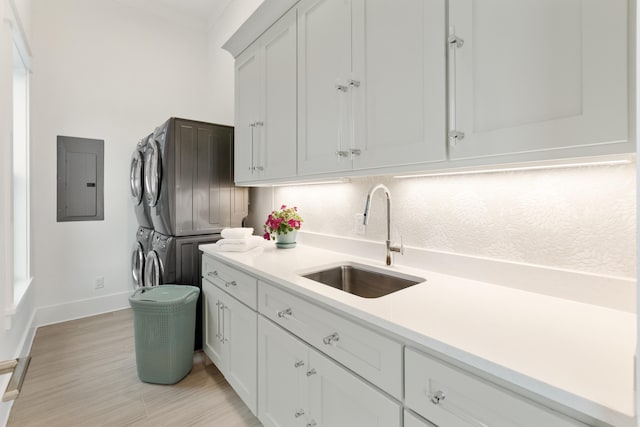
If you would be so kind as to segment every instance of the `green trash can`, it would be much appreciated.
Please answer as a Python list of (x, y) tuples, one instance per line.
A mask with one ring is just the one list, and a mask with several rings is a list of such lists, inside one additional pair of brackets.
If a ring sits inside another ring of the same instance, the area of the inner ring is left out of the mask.
[(200, 291), (198, 287), (183, 285), (162, 285), (157, 287), (147, 288), (139, 288), (129, 297), (129, 302), (133, 310), (136, 361), (138, 377), (143, 382), (159, 384), (175, 384), (187, 375), (192, 370), (195, 329), (196, 304)]

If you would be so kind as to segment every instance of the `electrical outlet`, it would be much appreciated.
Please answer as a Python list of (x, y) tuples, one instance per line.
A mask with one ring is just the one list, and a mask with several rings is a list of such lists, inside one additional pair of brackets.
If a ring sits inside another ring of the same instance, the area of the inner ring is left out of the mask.
[(366, 234), (366, 227), (363, 223), (364, 219), (364, 215), (361, 213), (356, 213), (354, 216), (354, 231), (356, 235), (363, 236)]
[(104, 288), (104, 277), (100, 276), (96, 278), (95, 283), (95, 289), (100, 289)]

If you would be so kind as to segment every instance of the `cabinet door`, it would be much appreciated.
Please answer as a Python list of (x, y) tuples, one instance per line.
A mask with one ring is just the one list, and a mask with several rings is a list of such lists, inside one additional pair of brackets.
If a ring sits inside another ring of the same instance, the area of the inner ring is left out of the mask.
[(223, 343), (223, 310), (221, 309), (223, 306), (224, 293), (207, 280), (203, 280), (202, 283), (204, 310), (204, 351), (222, 373), (227, 369), (225, 365), (227, 358), (226, 353), (226, 348)]
[(309, 366), (314, 374), (309, 376), (309, 419), (316, 422), (318, 426), (329, 427), (339, 427), (343, 426), (358, 427), (383, 426), (388, 427), (401, 426), (401, 408), (399, 404), (393, 401), (374, 388), (332, 361), (314, 350), (310, 350)]
[(270, 179), (292, 177), (296, 177), (297, 149), (296, 133), (297, 127), (297, 57), (296, 10), (294, 9), (284, 16), (262, 36), (259, 40), (263, 57), (262, 64), (263, 92), (263, 113), (258, 125), (254, 130), (256, 138), (254, 144), (256, 170), (254, 174), (258, 179), (265, 178)]
[[(351, 71), (351, 0), (302, 0), (298, 5), (298, 70), (298, 117), (299, 121), (298, 136), (298, 173), (304, 175), (350, 170), (352, 165), (348, 139), (351, 133), (349, 119), (350, 108), (347, 81)], [(342, 90), (337, 89), (337, 85), (342, 86)]]
[(403, 427), (438, 427), (433, 424), (425, 420), (420, 418), (417, 416), (406, 410), (404, 412), (404, 422)]
[(259, 342), (258, 346), (259, 398), (259, 418), (265, 427), (304, 427), (306, 418), (304, 412), (306, 408), (306, 375), (308, 351), (305, 345), (292, 336), (261, 316), (258, 321)]
[(353, 0), (353, 50), (354, 78), (360, 84), (349, 89), (353, 104), (355, 148), (360, 149), (360, 154), (354, 156), (354, 169), (395, 166), (446, 160), (446, 27), (445, 0), (416, 0), (376, 1)]
[(233, 180), (230, 162), (232, 158), (233, 128), (225, 126), (196, 124), (195, 128), (196, 134), (195, 156), (197, 167), (195, 172), (193, 202), (193, 234), (218, 233), (225, 227), (231, 226), (231, 189), (233, 185)]
[(232, 387), (253, 413), (257, 415), (257, 313), (230, 296), (226, 296), (223, 308), (223, 342), (227, 347), (226, 351), (228, 359), (226, 363), (226, 370), (223, 374)]
[(449, 0), (449, 32), (463, 40), (463, 45), (449, 44), (450, 54), (450, 130), (465, 133), (462, 139), (449, 138), (451, 159), (459, 159), (517, 153), (528, 153), (531, 160), (541, 160), (562, 157), (575, 157), (581, 154), (603, 154), (633, 150), (628, 141), (628, 6), (626, 0)]
[(261, 83), (258, 44), (254, 43), (236, 59), (235, 74), (236, 79), (235, 86), (236, 94), (235, 98), (236, 104), (235, 129), (234, 156), (234, 174), (236, 183), (252, 181), (255, 162), (255, 149), (256, 125), (259, 120), (260, 112), (260, 99)]

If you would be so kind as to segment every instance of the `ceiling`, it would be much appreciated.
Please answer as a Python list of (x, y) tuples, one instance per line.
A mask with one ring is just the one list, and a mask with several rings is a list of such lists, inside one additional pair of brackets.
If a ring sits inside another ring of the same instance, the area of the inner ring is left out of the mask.
[(232, 0), (116, 0), (117, 2), (141, 9), (148, 13), (158, 16), (205, 31), (209, 29), (215, 22)]

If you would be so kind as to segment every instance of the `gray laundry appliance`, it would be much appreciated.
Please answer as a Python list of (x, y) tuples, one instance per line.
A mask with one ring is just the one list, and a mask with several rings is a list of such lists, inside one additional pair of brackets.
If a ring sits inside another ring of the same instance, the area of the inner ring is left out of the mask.
[(144, 187), (153, 227), (159, 233), (172, 236), (187, 236), (219, 233), (225, 227), (240, 226), (243, 219), (248, 213), (246, 188), (235, 188), (233, 178), (233, 127), (177, 118), (171, 118), (157, 128), (148, 142), (149, 147), (146, 152), (145, 161)]
[(131, 257), (131, 271), (133, 284), (133, 288), (136, 289), (145, 284), (144, 279), (146, 257), (150, 250), (152, 245), (153, 230), (149, 228), (139, 227), (136, 233), (136, 240), (133, 247)]
[[(215, 243), (222, 237), (218, 234), (180, 237), (162, 235), (157, 232), (153, 233), (151, 248), (146, 258), (144, 277), (146, 287), (151, 287), (166, 284), (175, 284), (196, 286), (201, 289), (202, 285), (201, 271), (202, 259), (202, 253), (199, 249), (199, 245), (204, 244)], [(195, 341), (195, 349), (202, 349), (202, 299), (200, 295), (197, 303)]]
[(144, 165), (145, 153), (148, 147), (148, 140), (152, 135), (143, 138), (138, 142), (131, 158), (130, 171), (130, 191), (136, 217), (139, 226), (152, 229), (153, 226), (150, 215), (150, 208), (148, 204), (145, 200), (144, 189), (144, 174), (145, 170)]

